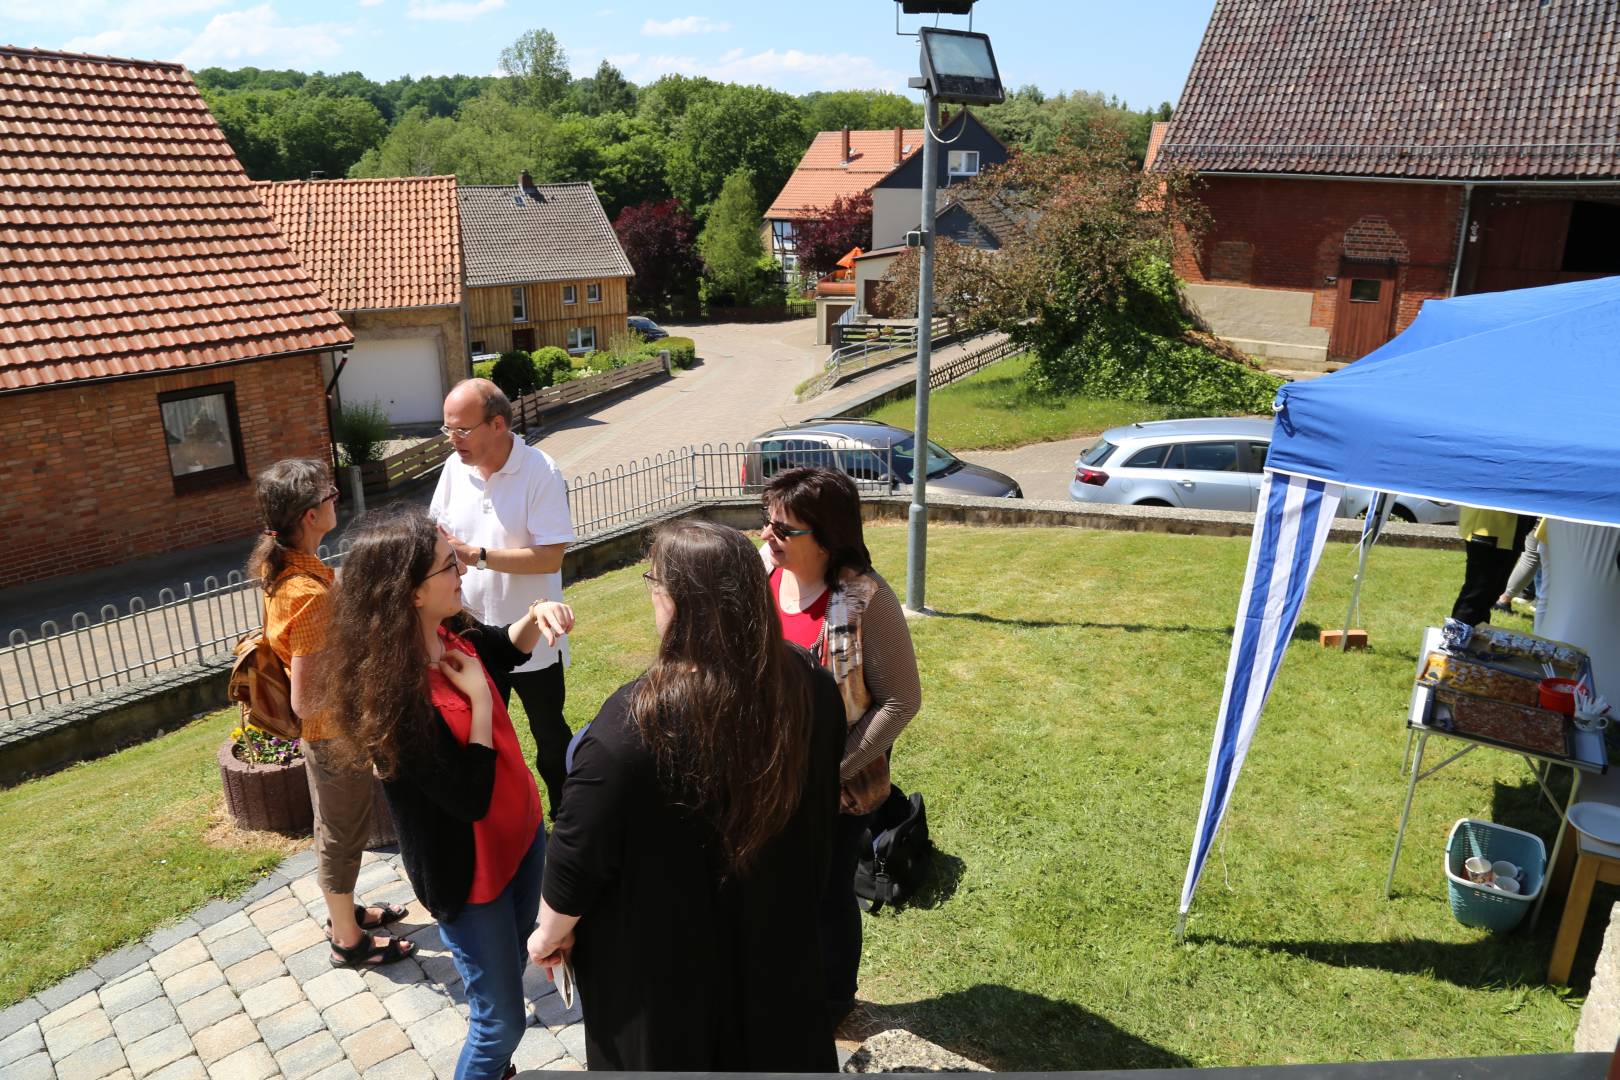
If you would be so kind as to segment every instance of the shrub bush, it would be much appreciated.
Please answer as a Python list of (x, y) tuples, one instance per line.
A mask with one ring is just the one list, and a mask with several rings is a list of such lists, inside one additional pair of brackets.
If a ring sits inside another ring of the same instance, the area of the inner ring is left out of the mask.
[(472, 366), (472, 373), (473, 377), (493, 381), (493, 372), (496, 360), (476, 361)]
[(334, 436), (339, 448), (339, 463), (343, 468), (381, 459), (384, 445), (389, 438), (390, 419), (379, 400), (347, 406), (340, 411), (335, 427)]
[(651, 344), (653, 355), (662, 349), (667, 349), (670, 353), (672, 363), (678, 368), (689, 369), (695, 361), (695, 344), (691, 338), (672, 336)]
[(502, 353), (492, 366), (490, 378), (513, 401), (537, 388), (536, 372), (530, 354), (521, 350), (513, 350)]
[(537, 387), (548, 387), (571, 379), (572, 359), (566, 349), (555, 346), (548, 346), (537, 350), (532, 355), (532, 364), (535, 375)]

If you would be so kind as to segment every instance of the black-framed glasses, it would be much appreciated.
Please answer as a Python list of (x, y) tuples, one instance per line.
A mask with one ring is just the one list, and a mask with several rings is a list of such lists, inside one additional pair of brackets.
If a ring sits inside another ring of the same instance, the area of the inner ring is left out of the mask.
[(483, 421), (468, 428), (454, 428), (447, 425), (441, 425), (438, 430), (445, 436), (461, 439), (467, 438), (474, 430), (490, 422), (493, 417), (486, 417)]
[(656, 588), (661, 588), (661, 581), (650, 571), (646, 571), (641, 575), (649, 587)]
[(339, 488), (335, 485), (329, 485), (329, 492), (307, 509), (316, 509), (328, 502), (335, 502), (340, 496)]
[(809, 528), (791, 528), (786, 524), (772, 518), (769, 511), (762, 511), (763, 523), (761, 528), (769, 528), (780, 539), (789, 539), (810, 534), (814, 531)]
[(459, 553), (452, 549), (450, 557), (444, 565), (429, 573), (424, 580), (443, 573), (458, 569), (462, 565)]

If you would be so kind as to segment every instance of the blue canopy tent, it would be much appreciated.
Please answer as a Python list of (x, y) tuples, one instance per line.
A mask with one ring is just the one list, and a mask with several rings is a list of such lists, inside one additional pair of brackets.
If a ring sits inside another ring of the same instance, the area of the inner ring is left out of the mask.
[(1284, 385), (1276, 396), (1274, 426), (1197, 826), (1179, 908), (1178, 937), (1183, 933), (1194, 892), (1325, 543), (1330, 520), (1346, 486), (1595, 524), (1620, 525), (1620, 276), (1589, 281), (1427, 302), (1408, 329), (1366, 358), (1319, 380)]

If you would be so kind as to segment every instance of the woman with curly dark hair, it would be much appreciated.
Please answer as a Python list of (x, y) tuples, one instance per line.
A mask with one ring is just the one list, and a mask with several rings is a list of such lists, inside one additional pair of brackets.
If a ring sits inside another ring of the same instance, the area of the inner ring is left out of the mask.
[(331, 720), (356, 758), (376, 764), (394, 816), (405, 870), (418, 898), (436, 918), (466, 988), (471, 1024), (455, 1075), (458, 1080), (496, 1080), (506, 1074), (526, 1022), (522, 984), (524, 940), (535, 923), (545, 851), (540, 796), (515, 732), (490, 676), (521, 664), (543, 634), (551, 642), (572, 628), (573, 613), (566, 605), (542, 600), (509, 627), (487, 626), (463, 615), (459, 588), (464, 565), (421, 507), (404, 506), (368, 515), (358, 523), (338, 587), (323, 669)]
[(264, 592), (265, 638), (289, 673), (292, 707), (302, 721), (302, 748), (313, 810), (317, 875), (329, 915), (327, 929), (333, 966), (359, 968), (402, 960), (415, 950), (412, 942), (373, 932), (406, 916), (406, 908), (388, 903), (356, 904), (353, 894), (371, 824), (374, 782), (369, 767), (352, 767), (333, 746), (327, 720), (310, 706), (311, 690), (321, 661), (330, 614), (334, 573), (317, 555), (322, 540), (336, 524), (337, 492), (325, 463), (312, 459), (285, 459), (268, 466), (255, 479), (255, 495), (265, 527), (246, 564), (249, 577), (258, 577)]
[(837, 765), (843, 725), (836, 689), (805, 653), (784, 643), (771, 607), (761, 560), (742, 533), (708, 522), (688, 522), (661, 529), (652, 546), (647, 580), (660, 641), (654, 662), (642, 677), (614, 693), (578, 742), (548, 853), (540, 927), (528, 941), (531, 959), (550, 968), (571, 957), (583, 1002), (588, 1060), (592, 1070), (836, 1071), (832, 1032), (826, 1022), (816, 918), (838, 798)]

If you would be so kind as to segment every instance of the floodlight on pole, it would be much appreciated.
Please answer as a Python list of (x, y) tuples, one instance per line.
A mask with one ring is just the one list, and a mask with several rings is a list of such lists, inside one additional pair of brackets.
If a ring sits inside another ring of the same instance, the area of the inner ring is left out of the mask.
[[(915, 246), (909, 233), (906, 245), (919, 247), (916, 368), (912, 498), (908, 513), (908, 552), (905, 609), (912, 613), (925, 613), (927, 505), (927, 468), (929, 460), (928, 424), (934, 273), (935, 218), (939, 146), (938, 103), (983, 104), (1002, 102), (1004, 92), (989, 40), (985, 34), (927, 26), (918, 31), (921, 75), (908, 80), (911, 87), (923, 90), (924, 128), (920, 223)], [(897, 0), (897, 26), (900, 13), (971, 14), (974, 0)]]

